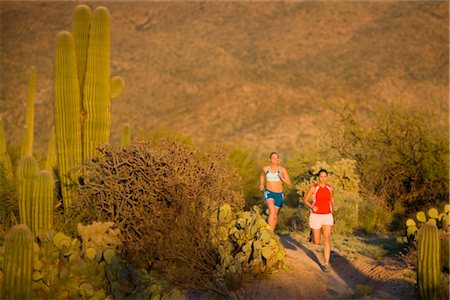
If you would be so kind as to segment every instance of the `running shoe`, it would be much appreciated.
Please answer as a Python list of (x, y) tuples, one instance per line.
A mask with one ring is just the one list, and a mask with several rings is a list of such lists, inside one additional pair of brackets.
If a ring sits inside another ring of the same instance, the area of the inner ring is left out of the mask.
[(328, 264), (324, 264), (323, 266), (322, 264), (322, 268), (323, 272), (327, 273), (331, 271), (330, 266)]

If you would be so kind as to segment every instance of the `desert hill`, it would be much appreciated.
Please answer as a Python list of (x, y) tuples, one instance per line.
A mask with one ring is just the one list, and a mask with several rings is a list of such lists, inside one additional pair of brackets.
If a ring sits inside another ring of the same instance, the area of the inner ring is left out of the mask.
[[(420, 107), (437, 115), (435, 122), (448, 126), (449, 96), (449, 2), (396, 2), (392, 1), (358, 2), (322, 2), (316, 1), (294, 2), (120, 2), (105, 2), (86, 2), (93, 8), (101, 4), (109, 8), (112, 18), (111, 50), (112, 75), (121, 75), (126, 81), (125, 91), (112, 105), (113, 123), (112, 140), (117, 141), (124, 123), (129, 121), (135, 134), (145, 134), (156, 128), (170, 128), (192, 137), (199, 142), (240, 142), (258, 152), (276, 149), (289, 152), (305, 145), (312, 145), (322, 136), (325, 126), (335, 121), (328, 107), (343, 99), (362, 99), (369, 119), (371, 110), (381, 103), (399, 103), (407, 107)], [(55, 35), (62, 30), (70, 30), (72, 12), (78, 2), (32, 2), (0, 1), (1, 57), (0, 117), (4, 120), (7, 137), (11, 144), (18, 144), (24, 122), (29, 68), (34, 64), (38, 73), (36, 109), (35, 149), (46, 149), (53, 118), (52, 99), (52, 83)]]

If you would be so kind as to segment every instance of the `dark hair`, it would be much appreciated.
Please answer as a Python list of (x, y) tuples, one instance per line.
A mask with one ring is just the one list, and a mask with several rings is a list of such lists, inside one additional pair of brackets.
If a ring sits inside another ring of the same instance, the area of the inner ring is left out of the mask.
[(328, 177), (328, 171), (324, 169), (320, 169), (317, 173), (316, 176), (319, 176), (321, 174), (319, 173), (325, 172)]
[(276, 152), (271, 152), (269, 156), (269, 158), (273, 157), (271, 156), (275, 154), (279, 156), (280, 155)]

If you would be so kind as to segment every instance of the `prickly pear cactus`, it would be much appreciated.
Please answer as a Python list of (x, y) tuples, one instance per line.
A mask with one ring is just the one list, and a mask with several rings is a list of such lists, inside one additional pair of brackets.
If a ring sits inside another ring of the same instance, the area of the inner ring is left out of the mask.
[(217, 226), (213, 233), (212, 241), (216, 244), (219, 250), (220, 258), (220, 265), (218, 269), (222, 276), (227, 277), (233, 276), (240, 277), (251, 277), (266, 273), (272, 273), (282, 268), (286, 268), (284, 261), (285, 257), (285, 251), (278, 237), (273, 232), (261, 215), (258, 207), (255, 206), (251, 211), (245, 211), (234, 214), (228, 204), (220, 207), (217, 216)]
[[(105, 273), (106, 258), (101, 251), (91, 248), (83, 250), (81, 241), (54, 230), (50, 230), (45, 232), (41, 231), (38, 236), (39, 244), (34, 244), (36, 254), (33, 263), (33, 289), (37, 295), (41, 295), (45, 298), (56, 299), (108, 299), (108, 284)], [(110, 261), (113, 254), (108, 253)]]
[(4, 279), (2, 289), (2, 299), (29, 299), (31, 295), (33, 251), (33, 235), (29, 228), (22, 223), (11, 228), (8, 232), (5, 239), (5, 248), (3, 266)]

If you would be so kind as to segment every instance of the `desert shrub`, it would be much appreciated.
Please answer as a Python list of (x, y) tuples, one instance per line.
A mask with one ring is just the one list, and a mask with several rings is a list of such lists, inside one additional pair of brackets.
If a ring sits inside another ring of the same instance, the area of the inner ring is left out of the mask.
[(236, 185), (238, 176), (228, 164), (224, 153), (219, 149), (197, 149), (191, 144), (171, 139), (156, 139), (151, 141), (138, 141), (125, 148), (111, 146), (101, 149), (102, 157), (88, 162), (85, 166), (85, 176), (79, 190), (80, 197), (74, 206), (73, 221), (90, 222), (94, 220), (115, 222), (123, 236), (122, 254), (131, 262), (137, 265), (158, 270), (167, 282), (179, 287), (198, 289), (217, 289), (215, 278), (216, 266), (219, 260), (219, 254), (210, 239), (211, 217), (221, 204), (227, 203), (235, 210), (240, 210), (244, 205), (244, 200)]
[(333, 213), (335, 220), (333, 231), (337, 233), (347, 233), (352, 231), (359, 227), (359, 212), (361, 203), (360, 188), (359, 186), (360, 182), (359, 177), (356, 172), (356, 163), (354, 160), (346, 159), (342, 159), (331, 165), (325, 162), (318, 162), (309, 169), (309, 178), (302, 181), (296, 186), (300, 199), (303, 199), (309, 189), (316, 181), (316, 174), (321, 169), (326, 169), (329, 173), (328, 183), (334, 188), (333, 193), (338, 210)]
[(348, 105), (335, 111), (339, 116), (342, 127), (336, 127), (332, 134), (334, 147), (344, 157), (353, 158), (357, 163), (357, 167), (365, 193), (374, 195), (380, 198), (393, 213), (391, 226), (394, 230), (402, 227), (406, 219), (424, 207), (430, 207), (447, 203), (449, 196), (449, 182), (448, 125), (442, 126), (435, 118), (424, 111), (417, 111), (403, 107), (378, 108), (374, 111), (377, 121), (372, 124), (364, 124), (363, 119), (358, 112), (358, 106), (352, 107)]
[(258, 164), (258, 160), (255, 154), (250, 150), (238, 145), (233, 146), (229, 146), (227, 150), (230, 163), (236, 170), (240, 176), (241, 180), (241, 190), (243, 191), (245, 199), (245, 206), (248, 210), (255, 205), (260, 204), (262, 200), (262, 195), (259, 189), (259, 176), (261, 168)]
[(392, 212), (383, 200), (378, 197), (369, 194), (365, 194), (359, 208), (359, 228), (362, 232), (367, 234), (370, 233), (386, 234), (389, 229), (389, 225), (392, 219)]

